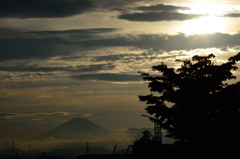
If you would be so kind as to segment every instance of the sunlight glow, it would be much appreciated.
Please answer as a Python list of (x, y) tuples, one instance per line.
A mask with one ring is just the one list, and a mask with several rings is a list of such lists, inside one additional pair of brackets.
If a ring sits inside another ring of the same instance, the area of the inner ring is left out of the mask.
[(226, 13), (227, 11), (226, 9), (228, 8), (226, 4), (210, 3), (201, 3), (197, 4), (198, 3), (194, 4), (194, 5), (189, 8), (191, 8), (190, 10), (186, 10), (185, 13), (198, 14), (213, 16), (219, 16), (224, 15), (225, 11)]
[(189, 35), (194, 34), (211, 34), (217, 32), (221, 32), (224, 28), (224, 23), (222, 19), (214, 16), (205, 16), (200, 18), (188, 21), (186, 23), (183, 27), (182, 30), (182, 32)]
[(186, 14), (203, 15), (200, 18), (187, 21), (186, 22), (182, 28), (182, 32), (189, 35), (196, 34), (211, 34), (217, 32), (222, 32), (226, 27), (226, 23), (225, 18), (221, 17), (226, 14), (229, 11), (226, 9), (230, 7), (227, 4), (223, 3), (214, 3), (210, 0), (210, 2), (202, 1), (201, 4), (199, 0), (198, 4), (195, 0), (193, 5), (189, 6), (189, 8), (191, 9), (182, 11), (182, 13)]

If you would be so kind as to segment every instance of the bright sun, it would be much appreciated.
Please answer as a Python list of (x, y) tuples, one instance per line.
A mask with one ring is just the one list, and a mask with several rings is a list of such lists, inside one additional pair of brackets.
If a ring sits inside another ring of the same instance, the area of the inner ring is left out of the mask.
[(186, 22), (182, 29), (182, 30), (184, 33), (189, 35), (194, 34), (209, 34), (217, 32), (221, 32), (221, 31), (223, 28), (224, 27), (222, 19), (214, 16), (205, 16), (200, 18), (192, 20)]
[(191, 10), (186, 10), (185, 13), (187, 14), (206, 15), (196, 19), (185, 21), (185, 22), (181, 29), (185, 34), (209, 34), (217, 32), (221, 32), (224, 28), (225, 27), (225, 23), (224, 18), (221, 18), (221, 15), (223, 15), (225, 9), (224, 5), (222, 5), (215, 3), (209, 3), (205, 2), (207, 3), (196, 3), (192, 6), (191, 7), (190, 6)]

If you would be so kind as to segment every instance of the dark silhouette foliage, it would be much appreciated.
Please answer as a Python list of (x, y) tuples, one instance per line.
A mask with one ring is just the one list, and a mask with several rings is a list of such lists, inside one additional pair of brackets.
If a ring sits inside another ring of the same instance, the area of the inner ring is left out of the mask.
[[(223, 153), (232, 153), (237, 152), (238, 145), (240, 142), (240, 129), (239, 125), (240, 121), (240, 82), (233, 83), (232, 80), (236, 78), (231, 71), (238, 69), (236, 65), (240, 58), (240, 53), (229, 58), (227, 62), (219, 65), (211, 59), (216, 57), (212, 54), (205, 56), (194, 55), (191, 60), (176, 60), (176, 62), (183, 63), (179, 69), (170, 68), (164, 63), (152, 67), (152, 71), (157, 71), (161, 74), (158, 76), (151, 76), (147, 73), (140, 72), (144, 80), (148, 81), (148, 86), (152, 93), (148, 95), (139, 95), (139, 100), (147, 104), (146, 112), (150, 115), (146, 115), (150, 120), (159, 122), (162, 128), (167, 130), (167, 136), (176, 140), (175, 144), (189, 152), (210, 153), (218, 154)], [(230, 84), (226, 82), (232, 82)]]
[(141, 138), (135, 141), (133, 145), (132, 146), (132, 153), (135, 158), (149, 157), (153, 157), (158, 154), (161, 149), (161, 143), (156, 140), (155, 139), (153, 135), (147, 130), (146, 130), (142, 132), (143, 134)]
[(160, 154), (162, 156), (160, 157), (166, 159), (169, 158), (176, 158), (176, 149), (175, 145), (169, 144), (162, 144), (162, 142), (155, 138), (155, 136), (151, 134), (152, 133), (147, 130), (142, 132), (143, 134), (141, 138), (135, 141), (133, 145), (132, 146), (132, 157), (137, 159), (142, 158), (156, 158), (156, 155), (158, 158)]

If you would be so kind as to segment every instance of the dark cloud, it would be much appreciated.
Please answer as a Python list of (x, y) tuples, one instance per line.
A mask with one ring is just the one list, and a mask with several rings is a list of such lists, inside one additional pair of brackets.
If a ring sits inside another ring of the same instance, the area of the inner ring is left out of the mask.
[(97, 56), (92, 59), (93, 62), (108, 61), (114, 61), (112, 62), (116, 61), (121, 60), (125, 58), (126, 54), (120, 54), (118, 55), (111, 55), (101, 56)]
[(240, 33), (233, 34), (221, 33), (216, 33), (212, 34), (199, 34), (188, 36), (184, 34), (171, 35), (165, 34), (140, 34), (136, 36), (137, 35), (129, 35), (125, 37), (123, 36), (115, 38), (99, 40), (85, 41), (81, 43), (86, 47), (97, 47), (128, 46), (133, 46), (137, 48), (144, 49), (152, 49), (155, 51), (163, 50), (167, 51), (178, 50), (190, 50), (202, 48), (202, 49), (215, 47), (216, 48), (222, 48), (239, 46), (240, 37)]
[(107, 33), (119, 30), (120, 29), (114, 28), (102, 28), (84, 29), (67, 30), (55, 31), (57, 30), (51, 31), (25, 31), (17, 30), (9, 28), (0, 28), (0, 39), (5, 38), (9, 39), (14, 38), (39, 38), (37, 39), (46, 38), (56, 37), (65, 38), (73, 41), (76, 40), (96, 39), (99, 35), (103, 33)]
[(1, 0), (0, 3), (0, 18), (50, 18), (67, 17), (86, 12), (94, 8), (96, 6), (89, 0), (33, 0), (35, 1), (29, 0)]
[[(73, 52), (90, 51), (96, 49), (108, 47), (133, 47), (141, 49), (149, 49), (157, 52), (160, 50), (168, 51), (177, 50), (190, 50), (202, 48), (202, 49), (209, 48), (221, 48), (234, 47), (239, 46), (240, 37), (240, 33), (233, 34), (221, 33), (207, 34), (203, 34), (187, 36), (184, 34), (171, 35), (165, 34), (153, 34), (123, 35), (107, 36), (101, 37), (97, 34), (91, 33), (94, 31), (85, 30), (87, 33), (81, 38), (83, 34), (76, 30), (77, 31), (73, 31), (43, 32), (37, 32), (33, 33), (38, 37), (35, 38), (31, 36), (6, 38), (0, 38), (0, 46), (1, 50), (0, 59), (3, 60), (26, 59), (41, 59), (53, 57), (59, 57), (63, 56), (66, 58), (74, 58)], [(96, 57), (94, 61), (100, 61), (104, 58), (109, 61), (113, 60), (112, 61), (120, 59), (126, 60), (133, 58), (126, 55), (108, 55), (104, 57)], [(48, 36), (39, 38), (40, 34), (48, 34)], [(78, 58), (83, 57), (83, 54), (79, 54)], [(68, 36), (68, 38), (62, 37), (63, 34)], [(103, 30), (106, 31), (110, 31), (115, 29)], [(135, 57), (136, 58), (142, 58), (141, 56)], [(102, 32), (100, 28), (100, 30), (96, 32)], [(71, 35), (66, 33), (71, 32)], [(85, 32), (81, 30), (80, 32)]]
[(50, 112), (52, 113), (46, 112), (42, 112), (38, 113), (34, 113), (30, 114), (22, 113), (0, 113), (0, 119), (4, 119), (19, 118), (34, 117), (43, 117), (58, 116), (69, 116), (78, 115), (78, 113), (74, 112), (75, 113), (69, 112)]
[(109, 63), (107, 64), (98, 64), (94, 65), (82, 66), (77, 66), (77, 69), (72, 72), (94, 72), (102, 70), (112, 70), (116, 67), (115, 66), (114, 64)]
[(1, 52), (0, 57), (1, 60), (19, 59), (40, 58), (46, 58), (55, 56), (59, 55), (68, 54), (68, 52), (64, 50), (62, 50), (59, 48), (65, 45), (70, 44), (70, 42), (60, 38), (51, 38), (40, 39), (34, 38), (28, 38), (4, 39), (0, 39)]
[(29, 66), (18, 65), (14, 66), (0, 66), (0, 70), (2, 71), (17, 72), (48, 72), (61, 71), (65, 71), (73, 69), (73, 67), (72, 66), (66, 67), (43, 67), (35, 65), (36, 66)]
[[(10, 29), (4, 28), (0, 28), (0, 47), (1, 49), (0, 60), (24, 59), (36, 58), (39, 59), (47, 58), (62, 55), (67, 55), (71, 54), (70, 46), (74, 46), (82, 43), (81, 41), (85, 40), (100, 39), (99, 34), (104, 33), (108, 33), (117, 30), (113, 28), (108, 28), (86, 29), (73, 30), (59, 31), (44, 31), (26, 32)], [(78, 40), (78, 43), (73, 42)], [(69, 48), (65, 49), (66, 45)]]
[(129, 13), (123, 10), (123, 14), (119, 15), (118, 17), (119, 19), (123, 19), (131, 21), (145, 21), (149, 22), (160, 21), (181, 21), (198, 18), (204, 15), (188, 14), (179, 13), (176, 11), (181, 10), (185, 10), (190, 8), (179, 6), (169, 5), (159, 4), (157, 5), (148, 6), (144, 6), (133, 8), (131, 8), (131, 10), (135, 10), (139, 12)]
[[(76, 73), (81, 72), (94, 72), (102, 70), (111, 70), (115, 68), (115, 65), (108, 63), (109, 64), (104, 64), (88, 65), (84, 65), (73, 67), (74, 66), (62, 67), (44, 67), (36, 65), (33, 66), (33, 65), (28, 66), (24, 65), (6, 66), (0, 66), (0, 71), (18, 72), (49, 72), (60, 71), (64, 71)], [(25, 76), (32, 75), (30, 74), (25, 74)], [(35, 75), (43, 75), (38, 73), (38, 74)], [(47, 74), (42, 74), (45, 75)], [(51, 73), (50, 75), (52, 75)]]
[(240, 17), (240, 13), (230, 13), (223, 16), (226, 17), (236, 17), (234, 18)]
[(123, 14), (118, 16), (119, 19), (123, 19), (131, 21), (145, 21), (149, 22), (160, 21), (181, 21), (193, 19), (201, 17), (202, 15), (187, 14), (172, 12), (167, 12), (163, 11), (165, 12), (153, 12), (139, 13), (135, 13), (127, 14), (129, 13)]
[(16, 116), (16, 114), (10, 113), (0, 113), (0, 120), (6, 119), (6, 117), (12, 117)]
[(135, 8), (136, 10), (147, 11), (168, 11), (168, 12), (180, 10), (185, 10), (190, 9), (190, 8), (178, 6), (170, 5), (159, 4), (157, 5), (147, 6), (143, 6)]
[(84, 35), (89, 36), (93, 36), (97, 34), (106, 33), (113, 32), (111, 31), (116, 31), (119, 29), (115, 28), (95, 28), (91, 29), (81, 29), (71, 30), (55, 31), (41, 31), (31, 32), (27, 32), (31, 34), (32, 33), (43, 35), (59, 35), (57, 34), (63, 35), (68, 34), (73, 35), (71, 34), (76, 35), (82, 36)]
[(135, 62), (141, 60), (145, 60), (149, 59), (150, 60), (158, 58), (156, 57), (156, 53), (151, 51), (149, 52), (145, 52), (137, 54), (129, 53), (113, 55), (99, 56), (97, 56), (93, 57), (92, 61), (95, 62), (100, 62), (104, 61), (107, 62), (111, 62), (120, 61), (124, 63)]
[(89, 11), (93, 11), (95, 9), (108, 10), (112, 10), (116, 9), (121, 10), (129, 7), (136, 6), (148, 3), (152, 3), (156, 0), (130, 0), (132, 1), (126, 0), (71, 0), (33, 0), (35, 1), (29, 0), (1, 0), (0, 3), (0, 18), (56, 18), (67, 17), (76, 15), (84, 13)]
[(155, 0), (129, 0), (131, 1), (127, 0), (96, 0), (98, 1), (94, 0), (93, 0), (94, 2), (99, 8), (111, 10), (125, 10), (127, 8), (135, 6), (134, 7), (144, 4), (149, 3), (147, 4), (154, 3)]
[(142, 81), (142, 77), (138, 75), (122, 74), (118, 73), (120, 74), (110, 73), (102, 73), (98, 74), (86, 74), (74, 75), (71, 77), (79, 80), (93, 80), (110, 81), (120, 82), (135, 81)]

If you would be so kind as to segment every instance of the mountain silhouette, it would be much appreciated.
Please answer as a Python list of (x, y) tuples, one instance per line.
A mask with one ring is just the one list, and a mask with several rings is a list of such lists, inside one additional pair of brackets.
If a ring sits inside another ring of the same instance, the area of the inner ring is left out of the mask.
[(52, 137), (56, 139), (71, 139), (69, 140), (76, 139), (80, 139), (82, 138), (87, 139), (91, 139), (108, 137), (111, 133), (111, 132), (86, 119), (84, 118), (74, 118), (70, 120), (53, 129), (53, 130), (48, 131), (45, 133), (35, 137), (28, 139), (29, 140), (42, 140), (47, 138)]
[[(45, 152), (46, 158), (51, 158), (51, 156), (55, 156), (63, 158), (77, 158), (78, 155), (86, 155), (87, 148), (85, 147), (79, 147), (77, 148), (70, 148), (54, 149), (50, 151)], [(32, 151), (31, 150), (30, 155), (28, 151), (27, 151), (15, 148), (14, 151), (14, 155), (15, 157), (17, 153), (19, 157), (20, 158), (18, 159), (23, 158), (39, 159), (39, 156), (43, 156), (43, 152), (39, 151)], [(106, 149), (107, 148), (95, 147), (89, 147), (89, 152), (94, 155), (107, 155), (112, 154), (112, 150)], [(13, 158), (12, 153), (12, 148), (7, 148), (9, 149), (0, 150), (0, 158), (9, 158), (9, 159)]]
[[(61, 156), (66, 155), (67, 158), (69, 154), (74, 155), (86, 155), (87, 148), (85, 147), (81, 147), (79, 148), (71, 148), (55, 149), (48, 152), (45, 154), (52, 156), (56, 155), (57, 156)], [(89, 147), (90, 152), (91, 152), (96, 155), (101, 154), (111, 154), (112, 152), (113, 151), (104, 148), (98, 147)]]
[[(12, 150), (13, 150), (12, 148), (6, 148), (8, 149), (4, 149), (0, 150), (0, 155), (2, 156), (6, 155), (4, 156), (11, 156), (13, 152)], [(16, 148), (14, 148), (14, 153), (14, 157), (17, 153), (19, 156), (25, 155), (26, 156), (30, 153), (27, 151)], [(39, 154), (42, 152), (38, 151), (32, 150), (30, 152), (31, 155), (35, 154)], [(0, 158), (2, 158), (1, 156)]]

